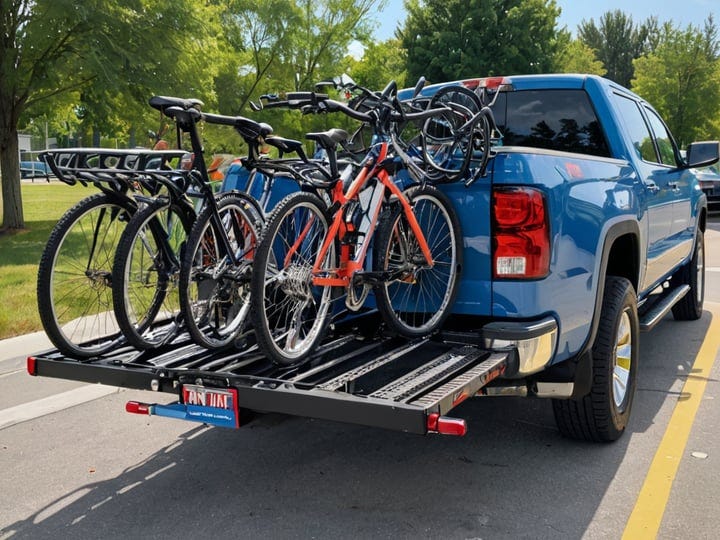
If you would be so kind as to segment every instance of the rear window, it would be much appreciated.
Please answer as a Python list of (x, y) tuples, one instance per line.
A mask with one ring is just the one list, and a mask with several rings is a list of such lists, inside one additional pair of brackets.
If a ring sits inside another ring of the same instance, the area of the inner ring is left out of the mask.
[(607, 143), (596, 114), (585, 91), (581, 90), (525, 90), (501, 93), (493, 107), (497, 124), (503, 134), (503, 144), (541, 148), (569, 152), (581, 153), (606, 157), (610, 155)]

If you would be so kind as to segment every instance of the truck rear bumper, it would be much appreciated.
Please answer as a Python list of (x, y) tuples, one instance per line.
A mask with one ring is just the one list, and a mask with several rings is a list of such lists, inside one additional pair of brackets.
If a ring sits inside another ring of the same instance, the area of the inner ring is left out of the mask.
[(493, 322), (486, 325), (482, 328), (483, 346), (489, 350), (501, 350), (514, 349), (517, 353), (517, 372), (513, 375), (520, 378), (543, 370), (550, 363), (556, 348), (558, 329), (556, 320), (549, 316), (538, 321), (522, 322), (511, 321)]

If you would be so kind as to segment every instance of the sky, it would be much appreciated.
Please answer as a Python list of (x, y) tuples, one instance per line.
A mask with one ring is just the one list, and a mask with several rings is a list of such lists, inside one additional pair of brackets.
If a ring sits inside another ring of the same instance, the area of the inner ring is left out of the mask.
[[(579, 24), (584, 20), (594, 19), (597, 24), (601, 16), (606, 12), (618, 9), (631, 16), (635, 23), (643, 23), (649, 16), (656, 15), (660, 24), (669, 20), (684, 29), (689, 23), (702, 28), (704, 21), (710, 13), (714, 15), (716, 22), (720, 24), (720, 0), (604, 0), (600, 2), (589, 0), (556, 0), (557, 5), (561, 8), (562, 12), (559, 19), (559, 26), (566, 26), (574, 35)], [(395, 29), (405, 18), (405, 13), (402, 0), (387, 0), (385, 9), (377, 15), (379, 25), (375, 35), (378, 40), (384, 40), (393, 37)]]

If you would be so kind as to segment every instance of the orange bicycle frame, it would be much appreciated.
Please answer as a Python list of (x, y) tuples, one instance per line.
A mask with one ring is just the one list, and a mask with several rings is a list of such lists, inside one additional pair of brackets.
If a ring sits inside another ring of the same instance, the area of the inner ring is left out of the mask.
[[(341, 182), (337, 182), (332, 192), (333, 205), (339, 205), (313, 266), (313, 286), (336, 286), (346, 288), (350, 286), (352, 276), (363, 268), (370, 239), (374, 233), (382, 206), (381, 202), (387, 190), (400, 202), (405, 216), (417, 240), (426, 262), (431, 268), (434, 264), (429, 247), (410, 204), (400, 189), (381, 165), (386, 160), (389, 142), (382, 142), (377, 157), (368, 159), (345, 193)], [(350, 246), (342, 241), (348, 231), (348, 226), (344, 219), (347, 203), (358, 198), (358, 194), (371, 178), (376, 178), (382, 190), (379, 202), (369, 209), (372, 214), (370, 218), (370, 225), (361, 249), (351, 259)], [(337, 268), (323, 269), (321, 264), (328, 254), (331, 244), (340, 239), (340, 263)], [(299, 244), (297, 242), (290, 251), (294, 251)], [(300, 236), (305, 237), (304, 230)]]

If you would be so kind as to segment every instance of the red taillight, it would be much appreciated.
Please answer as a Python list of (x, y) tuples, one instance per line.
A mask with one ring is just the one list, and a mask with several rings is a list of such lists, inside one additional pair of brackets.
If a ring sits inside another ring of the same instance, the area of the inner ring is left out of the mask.
[(27, 364), (26, 362), (27, 371), (30, 375), (34, 376), (37, 374), (36, 367), (36, 359), (37, 358), (29, 356), (31, 357), (27, 357)]
[(534, 188), (497, 188), (493, 195), (493, 224), (494, 228), (493, 241), (493, 272), (495, 278), (526, 279), (535, 279), (544, 277), (549, 273), (550, 250), (549, 230), (545, 199), (542, 193)]

